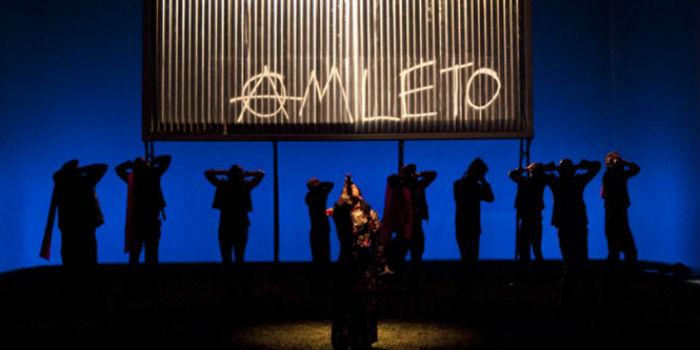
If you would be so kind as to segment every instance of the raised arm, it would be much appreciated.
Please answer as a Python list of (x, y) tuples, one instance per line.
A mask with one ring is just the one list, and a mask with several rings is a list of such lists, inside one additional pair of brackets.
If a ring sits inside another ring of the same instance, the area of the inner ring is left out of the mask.
[(630, 162), (625, 161), (624, 165), (626, 166), (625, 173), (625, 174), (628, 179), (635, 176), (639, 173), (641, 169), (640, 168), (636, 163)]
[(125, 182), (128, 182), (128, 176), (130, 172), (130, 170), (133, 171), (133, 162), (131, 161), (126, 161), (126, 162), (119, 164), (115, 169), (116, 174)]
[(153, 169), (157, 172), (159, 176), (161, 176), (166, 172), (169, 167), (171, 163), (172, 157), (169, 155), (161, 155), (163, 156), (158, 156), (153, 159), (152, 161), (152, 165)]
[(320, 190), (327, 194), (331, 192), (334, 187), (334, 183), (330, 182), (321, 182), (319, 185)]
[(83, 178), (90, 182), (93, 186), (97, 184), (102, 179), (106, 172), (109, 167), (105, 164), (94, 164), (86, 166), (77, 169)]
[(508, 175), (510, 179), (514, 182), (518, 184), (520, 184), (525, 181), (524, 180), (523, 172), (526, 170), (522, 168), (518, 168), (510, 171)]
[(250, 189), (253, 189), (259, 185), (262, 181), (265, 175), (265, 173), (261, 170), (255, 170), (257, 171), (246, 172), (245, 175), (247, 177), (252, 177), (252, 179), (246, 181), (247, 184)]
[(435, 180), (437, 177), (437, 172), (435, 171), (423, 171), (418, 174), (417, 173), (418, 179), (417, 186), (421, 188), (426, 188), (432, 184)]
[(213, 185), (218, 187), (218, 186), (222, 185), (224, 181), (219, 178), (219, 176), (222, 176), (227, 174), (228, 172), (225, 170), (217, 170), (212, 169), (205, 171), (204, 175), (207, 180)]
[(586, 171), (580, 175), (584, 182), (587, 183), (591, 181), (597, 175), (601, 168), (601, 162), (597, 161), (591, 161), (583, 160), (578, 164), (577, 168)]

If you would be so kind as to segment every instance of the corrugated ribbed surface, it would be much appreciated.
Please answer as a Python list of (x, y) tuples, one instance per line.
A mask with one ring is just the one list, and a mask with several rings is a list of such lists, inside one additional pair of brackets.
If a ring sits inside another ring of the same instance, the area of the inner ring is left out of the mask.
[(178, 137), (208, 139), (256, 135), (265, 138), (391, 138), (444, 137), (515, 136), (528, 134), (526, 91), (523, 27), (524, 0), (155, 0), (155, 84), (156, 112), (144, 125), (150, 138)]

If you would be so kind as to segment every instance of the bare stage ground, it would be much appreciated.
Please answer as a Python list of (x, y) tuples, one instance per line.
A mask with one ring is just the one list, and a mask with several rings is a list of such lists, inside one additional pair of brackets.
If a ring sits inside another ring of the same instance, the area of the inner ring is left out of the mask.
[[(56, 267), (29, 269), (0, 274), (0, 346), (17, 345), (33, 346), (46, 345), (122, 346), (145, 345), (183, 346), (208, 345), (251, 349), (329, 349), (332, 294), (331, 270), (315, 268), (306, 264), (251, 264), (242, 269), (226, 270), (215, 264), (164, 264), (154, 271), (133, 270), (121, 265), (107, 265), (90, 274), (70, 274)], [(454, 262), (429, 262), (385, 283), (379, 296), (380, 306), (379, 349), (526, 348), (541, 347), (562, 348), (598, 348), (613, 346), (645, 348), (695, 347), (700, 326), (700, 287), (670, 273), (672, 267), (658, 264), (642, 264), (647, 271), (628, 276), (611, 272), (598, 262), (592, 264), (590, 294), (578, 296), (577, 302), (565, 308), (560, 299), (560, 262), (548, 262), (525, 278), (517, 278), (517, 267), (511, 262), (488, 261), (481, 264), (481, 275), (471, 295), (461, 287), (459, 264)]]

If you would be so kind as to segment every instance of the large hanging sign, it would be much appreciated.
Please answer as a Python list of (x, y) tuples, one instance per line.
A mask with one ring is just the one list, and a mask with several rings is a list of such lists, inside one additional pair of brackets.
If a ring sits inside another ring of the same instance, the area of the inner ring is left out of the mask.
[(146, 140), (184, 139), (205, 140), (230, 139), (292, 140), (336, 139), (505, 138), (532, 138), (531, 83), (529, 40), (529, 0), (145, 0), (143, 135)]

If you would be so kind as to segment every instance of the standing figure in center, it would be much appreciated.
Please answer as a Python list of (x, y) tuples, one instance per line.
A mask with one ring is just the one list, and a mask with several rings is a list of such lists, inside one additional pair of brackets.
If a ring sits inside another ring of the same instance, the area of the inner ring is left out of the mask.
[(247, 214), (253, 210), (251, 191), (260, 184), (264, 177), (264, 172), (260, 170), (250, 172), (246, 171), (239, 165), (234, 165), (228, 170), (207, 170), (204, 175), (209, 182), (216, 187), (215, 195), (212, 207), (221, 211), (218, 231), (220, 251), (222, 262), (225, 266), (230, 266), (232, 262), (232, 251), (235, 256), (236, 263), (243, 263), (245, 250), (248, 238), (249, 218)]
[(542, 211), (545, 207), (543, 198), (545, 189), (548, 183), (547, 169), (554, 169), (554, 162), (546, 165), (539, 163), (533, 163), (524, 168), (513, 169), (508, 176), (518, 185), (515, 203), (518, 221), (518, 236), (516, 237), (518, 261), (526, 265), (531, 261), (531, 249), (537, 263), (543, 262), (543, 258), (541, 245), (542, 241)]
[(305, 197), (305, 202), (308, 208), (311, 225), (309, 237), (313, 262), (319, 264), (328, 264), (330, 261), (330, 224), (326, 212), (328, 195), (335, 185), (331, 182), (322, 182), (313, 176), (307, 183), (308, 192)]
[(337, 266), (338, 270), (335, 292), (331, 341), (334, 349), (370, 349), (372, 344), (377, 341), (376, 289), (378, 268), (380, 259), (380, 222), (377, 214), (364, 199), (359, 189), (353, 182), (350, 175), (346, 175), (344, 186), (341, 196), (329, 212), (333, 217), (340, 240), (341, 251)]
[(417, 172), (416, 164), (408, 164), (402, 168), (399, 174), (388, 176), (385, 200), (385, 207), (383, 217), (385, 239), (389, 239), (395, 231), (396, 236), (390, 243), (388, 253), (390, 257), (389, 263), (394, 270), (402, 265), (409, 251), (413, 262), (421, 262), (425, 247), (425, 237), (422, 222), (429, 219), (428, 207), (426, 197), (426, 190), (435, 180), (438, 172), (432, 171)]
[(128, 161), (117, 166), (115, 170), (117, 174), (127, 185), (127, 201), (125, 251), (129, 253), (129, 264), (138, 265), (141, 252), (145, 248), (145, 264), (151, 266), (157, 265), (158, 259), (159, 242), (161, 235), (161, 215), (165, 218), (164, 209), (166, 205), (161, 187), (161, 177), (167, 170), (171, 162), (171, 158), (168, 154), (154, 158), (150, 161), (140, 157), (133, 161)]
[[(577, 166), (569, 159), (564, 159), (559, 162), (558, 176), (551, 174), (549, 184), (552, 191), (554, 200), (552, 219), (552, 225), (558, 229), (559, 242), (564, 265), (564, 275), (562, 281), (562, 291), (565, 304), (575, 286), (582, 284), (585, 292), (586, 268), (588, 257), (588, 224), (586, 207), (583, 196), (586, 186), (597, 174), (601, 168), (601, 162), (582, 160)], [(580, 170), (585, 170), (580, 175), (576, 172)]]
[(485, 176), (488, 171), (488, 167), (482, 159), (477, 158), (472, 161), (464, 175), (454, 183), (453, 190), (456, 207), (456, 236), (461, 255), (461, 259), (464, 264), (465, 269), (467, 286), (470, 287), (476, 276), (476, 271), (479, 258), (479, 254), (480, 236), (482, 232), (481, 225), (481, 201), (490, 203), (496, 200), (490, 185), (486, 180)]

